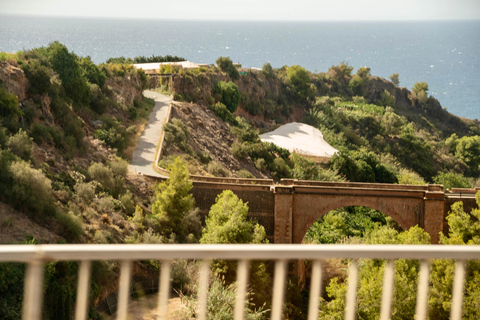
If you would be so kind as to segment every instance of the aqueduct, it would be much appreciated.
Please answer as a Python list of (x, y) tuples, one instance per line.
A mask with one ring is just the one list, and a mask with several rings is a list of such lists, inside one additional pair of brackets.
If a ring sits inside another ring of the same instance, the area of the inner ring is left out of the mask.
[(216, 196), (223, 190), (227, 189), (231, 190), (244, 201), (249, 203), (249, 217), (254, 218), (265, 227), (269, 240), (274, 243), (301, 243), (307, 231), (313, 223), (331, 210), (347, 206), (363, 206), (375, 209), (391, 217), (405, 230), (417, 224), (430, 234), (432, 243), (439, 243), (439, 232), (447, 232), (445, 217), (455, 201), (462, 200), (467, 209), (475, 207), (474, 189), (469, 195), (455, 194), (446, 194), (441, 185), (429, 185), (423, 186), (365, 183), (346, 183), (303, 181), (283, 179), (280, 184), (274, 184), (272, 180), (253, 180), (246, 184), (248, 179), (228, 179), (203, 177), (200, 181), (194, 181), (192, 192), (202, 213), (206, 215), (210, 207), (215, 201)]

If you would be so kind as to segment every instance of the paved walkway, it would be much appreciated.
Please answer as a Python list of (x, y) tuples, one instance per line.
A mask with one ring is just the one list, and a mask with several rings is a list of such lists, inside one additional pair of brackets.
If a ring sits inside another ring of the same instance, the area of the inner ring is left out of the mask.
[(162, 129), (166, 119), (169, 104), (173, 100), (169, 97), (156, 92), (146, 90), (143, 92), (144, 96), (155, 100), (155, 106), (149, 117), (149, 121), (140, 138), (136, 149), (133, 154), (132, 161), (128, 168), (132, 172), (146, 174), (161, 177), (166, 177), (156, 172), (153, 168), (153, 164), (155, 160), (157, 146), (161, 137)]

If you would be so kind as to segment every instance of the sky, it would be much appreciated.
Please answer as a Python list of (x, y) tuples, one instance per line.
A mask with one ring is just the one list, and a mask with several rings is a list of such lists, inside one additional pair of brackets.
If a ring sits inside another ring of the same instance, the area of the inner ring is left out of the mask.
[(0, 0), (0, 14), (16, 14), (77, 17), (140, 18), (155, 19), (198, 20), (293, 20), (339, 21), (352, 20), (358, 21), (413, 20), (447, 20), (480, 19), (480, 0), (287, 0), (167, 0), (27, 0)]

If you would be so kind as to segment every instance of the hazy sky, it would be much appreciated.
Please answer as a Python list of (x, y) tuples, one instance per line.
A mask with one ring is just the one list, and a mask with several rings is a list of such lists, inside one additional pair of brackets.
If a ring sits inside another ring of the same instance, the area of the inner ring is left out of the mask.
[(480, 19), (480, 0), (287, 0), (148, 0), (0, 0), (0, 14), (28, 14), (58, 16), (74, 16), (97, 17), (171, 19), (245, 20), (396, 20), (466, 19)]

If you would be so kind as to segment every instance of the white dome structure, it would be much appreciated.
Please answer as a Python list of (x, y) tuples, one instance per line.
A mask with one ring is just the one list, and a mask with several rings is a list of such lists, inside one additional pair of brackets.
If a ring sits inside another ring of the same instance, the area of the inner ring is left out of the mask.
[(314, 127), (303, 123), (292, 122), (284, 125), (271, 132), (260, 135), (261, 140), (264, 142), (271, 142), (278, 146), (308, 157), (317, 158), (330, 158), (339, 151), (334, 148), (325, 141), (321, 132), (321, 131)]

